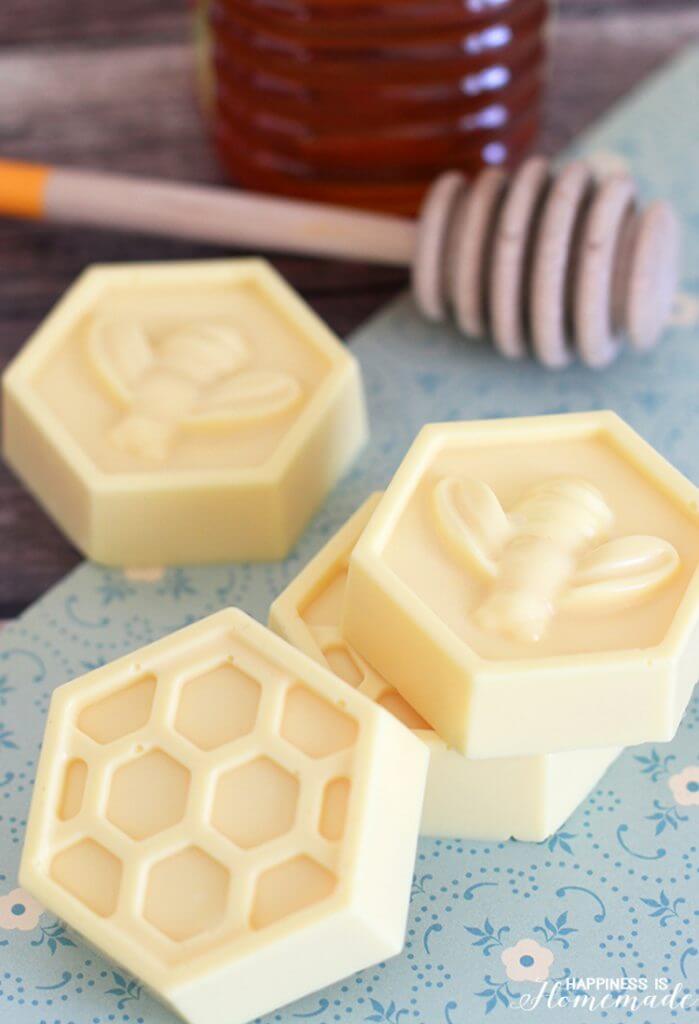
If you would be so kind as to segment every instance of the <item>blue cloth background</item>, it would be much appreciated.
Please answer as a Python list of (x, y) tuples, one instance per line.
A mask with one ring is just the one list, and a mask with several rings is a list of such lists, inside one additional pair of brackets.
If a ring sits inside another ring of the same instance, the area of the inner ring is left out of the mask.
[[(134, 981), (109, 964), (49, 914), (22, 907), (12, 895), (46, 711), (52, 689), (72, 677), (231, 602), (265, 621), (269, 602), (370, 491), (385, 484), (422, 422), (438, 419), (486, 417), (611, 407), (620, 413), (690, 477), (699, 481), (699, 139), (697, 107), (699, 52), (688, 53), (618, 109), (576, 145), (602, 162), (628, 164), (640, 181), (643, 194), (669, 195), (679, 206), (686, 228), (683, 290), (672, 331), (656, 352), (642, 358), (626, 356), (602, 375), (577, 367), (555, 375), (529, 364), (510, 365), (443, 328), (430, 328), (417, 318), (408, 298), (401, 298), (356, 335), (352, 346), (363, 366), (372, 414), (372, 444), (314, 521), (297, 550), (284, 564), (172, 569), (148, 581), (84, 564), (1, 634), (0, 655), (0, 1018), (4, 1024), (100, 1024), (111, 1021), (160, 1024), (174, 1019)], [(519, 995), (537, 991), (536, 984), (509, 979), (500, 953), (522, 939), (531, 939), (553, 955), (549, 978), (581, 976), (664, 978), (696, 996), (699, 992), (699, 806), (685, 803), (698, 795), (672, 777), (699, 761), (699, 701), (694, 700), (673, 743), (627, 750), (564, 828), (544, 844), (420, 841), (405, 954), (265, 1018), (264, 1022), (464, 1024), (472, 1020), (516, 1018)], [(577, 1011), (540, 1006), (528, 1015), (535, 1022), (603, 1020), (610, 1024), (696, 1019), (697, 1008)]]

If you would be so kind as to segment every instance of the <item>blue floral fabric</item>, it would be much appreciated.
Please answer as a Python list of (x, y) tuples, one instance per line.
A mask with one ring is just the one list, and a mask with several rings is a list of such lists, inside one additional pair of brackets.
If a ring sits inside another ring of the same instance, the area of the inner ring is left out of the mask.
[[(555, 375), (530, 364), (513, 365), (442, 327), (429, 327), (417, 317), (408, 298), (401, 298), (355, 336), (353, 347), (363, 366), (371, 408), (372, 442), (353, 471), (335, 491), (286, 563), (126, 573), (83, 564), (0, 637), (0, 1021), (15, 1024), (163, 1024), (174, 1019), (131, 978), (107, 962), (17, 886), (17, 868), (50, 691), (63, 682), (227, 604), (237, 604), (264, 621), (271, 599), (371, 491), (384, 485), (424, 421), (613, 407), (695, 481), (699, 479), (699, 388), (699, 137), (696, 104), (699, 52), (687, 54), (618, 109), (575, 148), (610, 166), (629, 166), (640, 181), (643, 195), (668, 195), (678, 204), (685, 226), (685, 273), (673, 328), (657, 351), (644, 357), (626, 355), (602, 375), (577, 367)], [(460, 1024), (483, 1019), (515, 1019), (526, 1011), (534, 1022), (603, 1020), (610, 1024), (696, 1019), (699, 1001), (699, 700), (693, 701), (674, 742), (626, 750), (577, 813), (543, 844), (420, 841), (405, 953), (265, 1018), (264, 1024), (310, 1021), (316, 1024)], [(647, 979), (650, 992), (677, 991), (671, 1005), (575, 1008), (535, 1000), (544, 980), (570, 995), (581, 990), (580, 978)]]

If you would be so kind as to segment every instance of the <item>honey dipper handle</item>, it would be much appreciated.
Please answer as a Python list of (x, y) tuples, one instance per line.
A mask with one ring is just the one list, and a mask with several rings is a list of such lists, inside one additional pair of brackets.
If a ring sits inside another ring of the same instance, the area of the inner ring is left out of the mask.
[(411, 220), (217, 187), (164, 182), (100, 172), (0, 161), (0, 213), (202, 241), (224, 246), (239, 246), (360, 260), (383, 264), (410, 265), (415, 244), (415, 226)]

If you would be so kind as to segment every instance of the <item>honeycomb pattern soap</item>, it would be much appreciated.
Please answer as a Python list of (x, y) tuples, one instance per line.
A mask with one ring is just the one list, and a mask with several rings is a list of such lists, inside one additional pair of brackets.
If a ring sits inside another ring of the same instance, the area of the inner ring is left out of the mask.
[(82, 275), (30, 339), (4, 375), (4, 451), (8, 461), (72, 541), (90, 558), (107, 564), (137, 566), (283, 557), (336, 480), (347, 468), (368, 435), (360, 370), (352, 355), (267, 263), (255, 259), (93, 267)]
[(672, 739), (699, 671), (699, 491), (614, 413), (590, 413), (426, 426), (413, 444), (351, 556), (342, 629), (347, 639), (451, 746), (472, 757), (514, 756)]
[(20, 883), (106, 955), (137, 976), (190, 1024), (242, 1024), (368, 965), (398, 953), (402, 947), (427, 762), (427, 748), (391, 716), (241, 612), (229, 608), (58, 688), (52, 698), (21, 864)]
[(540, 841), (552, 834), (573, 811), (619, 753), (617, 748), (543, 754), (534, 756), (470, 759), (449, 748), (404, 698), (349, 645), (342, 632), (341, 622), (350, 556), (382, 495), (376, 494), (369, 498), (271, 605), (270, 624), (280, 635), (332, 670), (353, 687), (394, 714), (419, 737), (429, 750), (430, 760), (421, 825), (422, 834), (479, 839), (508, 839)]

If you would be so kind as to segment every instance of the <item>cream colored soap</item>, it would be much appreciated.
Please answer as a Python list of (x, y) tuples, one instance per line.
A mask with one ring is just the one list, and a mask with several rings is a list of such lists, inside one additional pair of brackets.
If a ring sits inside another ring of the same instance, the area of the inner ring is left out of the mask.
[(8, 461), (73, 542), (90, 558), (107, 564), (133, 566), (284, 557), (337, 478), (346, 470), (368, 435), (360, 371), (354, 358), (267, 263), (257, 260), (223, 260), (206, 262), (92, 267), (81, 276), (23, 348), (4, 376), (4, 452)]
[(479, 839), (506, 839), (512, 837), (522, 840), (541, 841), (553, 833), (574, 810), (619, 753), (616, 748), (532, 756), (473, 760), (449, 749), (413, 708), (343, 638), (341, 622), (349, 559), (353, 549), (382, 496), (377, 493), (369, 498), (273, 603), (270, 610), (270, 625), (284, 638), (326, 666), (358, 690), (394, 714), (428, 746), (430, 760), (421, 825), (422, 834)]
[(348, 576), (343, 632), (349, 642), (387, 679), (447, 743), (471, 757), (503, 757), (668, 740), (673, 736), (699, 672), (699, 518), (697, 489), (612, 412), (427, 426), (412, 446), (353, 553)]
[(34, 791), (20, 871), (21, 884), (97, 948), (137, 976), (190, 1024), (242, 1024), (353, 972), (398, 953), (402, 948), (427, 763), (426, 747), (392, 717), (240, 611), (229, 608), (56, 689), (52, 699)]

